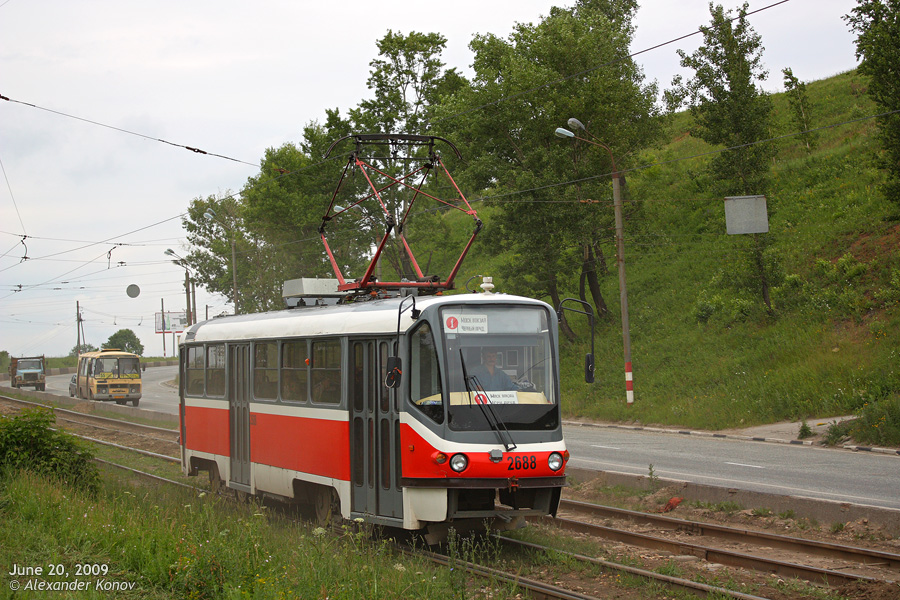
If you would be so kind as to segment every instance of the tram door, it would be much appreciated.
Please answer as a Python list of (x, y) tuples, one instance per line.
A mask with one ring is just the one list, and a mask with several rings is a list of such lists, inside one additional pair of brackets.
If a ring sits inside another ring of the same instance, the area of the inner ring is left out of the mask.
[(228, 366), (229, 370), (227, 391), (229, 404), (230, 422), (230, 483), (242, 486), (247, 486), (249, 492), (250, 480), (250, 359), (249, 344), (228, 345)]
[(402, 518), (402, 493), (399, 483), (399, 417), (398, 400), (396, 390), (385, 387), (386, 363), (393, 340), (374, 339), (370, 340), (353, 340), (350, 345), (349, 396), (351, 407), (352, 496), (352, 510), (385, 517)]

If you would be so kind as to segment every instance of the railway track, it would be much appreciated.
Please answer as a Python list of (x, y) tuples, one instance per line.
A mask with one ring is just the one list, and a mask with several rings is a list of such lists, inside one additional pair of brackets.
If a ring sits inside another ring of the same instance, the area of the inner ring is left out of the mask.
[[(782, 577), (795, 578), (834, 586), (859, 581), (900, 581), (900, 555), (892, 553), (770, 533), (677, 519), (670, 517), (566, 500), (559, 507), (566, 514), (577, 514), (593, 520), (602, 519), (616, 521), (616, 527), (568, 518), (559, 518), (547, 521), (557, 528), (680, 556), (695, 556), (708, 562), (769, 573)], [(653, 535), (620, 525), (624, 522), (644, 526), (653, 531)], [(697, 537), (720, 543), (716, 546), (696, 543)], [(723, 547), (722, 541), (732, 544), (732, 548)]]
[[(682, 534), (678, 540), (628, 531), (618, 527), (611, 527), (563, 518), (556, 519), (554, 524), (561, 528), (649, 548), (659, 549), (678, 554), (690, 554), (711, 562), (765, 571), (787, 577), (795, 577), (823, 583), (882, 580), (889, 581), (900, 581), (900, 554), (836, 544), (824, 541), (807, 539), (715, 524), (684, 520), (671, 517), (567, 500), (563, 500), (559, 508), (567, 514), (579, 514), (595, 519), (612, 520), (646, 526), (653, 530)], [(817, 567), (766, 557), (775, 551), (786, 552), (804, 560), (817, 559), (826, 561), (830, 567)], [(740, 552), (711, 547), (690, 541), (699, 537), (712, 541), (735, 543), (741, 548)], [(861, 569), (877, 572), (876, 576), (860, 574)]]
[[(400, 554), (413, 555), (426, 558), (437, 564), (452, 568), (460, 568), (473, 575), (484, 579), (495, 585), (513, 586), (527, 592), (531, 598), (553, 600), (598, 600), (605, 597), (570, 589), (551, 583), (469, 561), (455, 559), (445, 554), (397, 544), (395, 548)], [(507, 547), (559, 554), (565, 554), (573, 560), (598, 566), (607, 571), (628, 574), (657, 584), (672, 590), (686, 591), (699, 597), (732, 598), (736, 600), (766, 600), (765, 597), (742, 593), (728, 589), (668, 576), (646, 570), (569, 553), (561, 553), (549, 547), (521, 542), (507, 538), (497, 538)], [(105, 460), (98, 460), (102, 464), (154, 482), (168, 484), (201, 492), (205, 489), (186, 484)]]
[[(900, 555), (869, 549), (848, 547), (830, 543), (693, 521), (566, 500), (559, 506), (566, 518), (544, 520), (550, 526), (594, 538), (602, 538), (675, 556), (689, 556), (739, 569), (752, 569), (784, 578), (796, 578), (832, 587), (854, 583), (875, 584), (900, 580)], [(709, 596), (753, 600), (767, 597), (743, 593), (589, 556), (564, 552), (536, 544), (501, 537), (504, 546), (556, 556), (565, 555), (569, 560), (589, 564), (603, 571), (637, 577), (669, 590), (686, 591), (699, 597)], [(146, 454), (162, 460), (178, 461), (173, 457), (145, 450), (146, 446), (164, 444), (177, 451), (177, 431), (99, 417), (62, 409), (53, 409), (59, 419), (71, 427), (92, 428), (98, 437), (108, 434), (122, 435), (125, 428), (131, 436), (130, 446), (79, 434), (82, 438)], [(590, 599), (594, 596), (516, 574), (506, 574), (493, 567), (456, 561), (456, 565), (478, 576), (523, 587), (535, 598)], [(149, 478), (159, 483), (191, 487), (186, 484), (107, 461), (99, 461), (112, 468), (123, 469), (136, 476)], [(765, 556), (776, 551), (800, 557), (813, 557), (838, 563), (830, 567), (812, 566), (793, 560)], [(725, 549), (694, 543), (696, 539), (740, 544), (740, 549)], [(21, 407), (38, 405), (36, 403), (0, 396), (1, 401)], [(444, 564), (450, 559), (443, 555), (428, 553), (431, 560)], [(616, 521), (616, 527), (589, 521)], [(650, 535), (645, 531), (649, 528), (656, 534)], [(644, 531), (633, 531), (640, 526)]]
[(65, 430), (89, 441), (105, 445), (138, 451), (143, 454), (176, 462), (180, 461), (179, 431), (89, 414), (47, 405), (40, 403), (0, 395), (0, 402), (17, 409), (28, 408), (45, 408), (53, 411), (58, 425)]

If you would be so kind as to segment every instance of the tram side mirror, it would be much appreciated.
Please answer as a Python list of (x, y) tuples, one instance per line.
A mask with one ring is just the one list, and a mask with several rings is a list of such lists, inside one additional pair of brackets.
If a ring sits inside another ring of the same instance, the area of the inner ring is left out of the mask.
[(146, 371), (147, 367), (146, 363), (142, 363), (141, 368), (142, 371)]
[(387, 374), (385, 378), (384, 384), (386, 387), (395, 389), (400, 386), (402, 371), (402, 359), (396, 356), (388, 357), (386, 366), (387, 370)]
[(585, 355), (585, 383), (594, 383), (594, 369), (595, 367), (593, 354), (589, 353)]

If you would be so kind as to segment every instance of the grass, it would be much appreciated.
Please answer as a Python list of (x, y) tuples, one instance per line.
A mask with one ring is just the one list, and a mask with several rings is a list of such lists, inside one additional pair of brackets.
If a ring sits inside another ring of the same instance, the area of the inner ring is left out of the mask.
[[(348, 529), (336, 534), (290, 521), (258, 505), (235, 505), (206, 494), (104, 479), (99, 494), (93, 498), (56, 485), (34, 475), (23, 472), (5, 475), (0, 482), (0, 516), (5, 524), (0, 530), (0, 560), (5, 565), (37, 566), (61, 563), (72, 580), (78, 564), (103, 565), (108, 571), (105, 580), (135, 585), (132, 591), (116, 592), (118, 598), (383, 598), (422, 597), (440, 599), (471, 597), (467, 576), (459, 570), (436, 568), (415, 558), (397, 556), (388, 543)], [(107, 598), (109, 593), (93, 590), (77, 597)], [(494, 597), (514, 597), (515, 592), (498, 594)]]

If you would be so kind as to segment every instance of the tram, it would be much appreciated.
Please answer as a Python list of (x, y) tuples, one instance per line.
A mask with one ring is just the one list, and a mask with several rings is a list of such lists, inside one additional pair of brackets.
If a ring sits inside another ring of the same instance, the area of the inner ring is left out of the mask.
[(555, 515), (565, 477), (567, 453), (561, 430), (556, 312), (542, 301), (486, 292), (448, 296), (390, 298), (345, 304), (306, 306), (282, 311), (219, 318), (192, 326), (181, 339), (181, 399), (183, 467), (188, 476), (207, 471), (213, 481), (243, 493), (291, 499), (312, 509), (323, 522), (335, 511), (345, 518), (414, 530), (425, 528), (440, 535), (440, 524), (463, 527), (489, 520), (495, 529), (521, 526), (526, 515)]
[[(271, 496), (296, 502), (324, 523), (338, 517), (411, 530), (424, 530), (428, 541), (440, 540), (450, 526), (459, 531), (488, 525), (497, 531), (522, 526), (527, 516), (556, 514), (569, 456), (561, 429), (557, 311), (543, 301), (493, 292), (493, 283), (486, 277), (480, 293), (446, 295), (482, 223), (449, 174), (434, 144), (447, 143), (458, 158), (459, 152), (449, 141), (433, 136), (370, 134), (348, 136), (335, 142), (329, 151), (351, 140), (356, 144), (318, 229), (336, 279), (301, 279), (284, 283), (286, 310), (218, 318), (191, 326), (180, 340), (180, 407), (183, 470), (188, 476), (207, 471), (214, 487), (225, 486), (243, 495)], [(444, 210), (458, 209), (473, 217), (474, 230), (447, 279), (424, 275), (404, 234), (413, 203), (422, 198), (437, 200)], [(376, 202), (384, 213), (386, 229), (362, 278), (346, 279), (325, 237), (328, 224), (365, 202)], [(377, 262), (390, 240), (399, 240), (415, 273), (397, 282), (382, 282), (375, 275)], [(349, 183), (349, 172), (361, 169), (370, 188), (367, 193)], [(407, 201), (392, 203), (388, 195), (395, 187), (407, 194)], [(398, 162), (413, 164), (406, 175), (389, 175)], [(593, 381), (593, 349), (586, 359), (586, 381)], [(433, 195), (434, 189), (449, 190), (457, 197), (444, 200)], [(446, 176), (446, 184), (424, 188), (424, 181)]]

